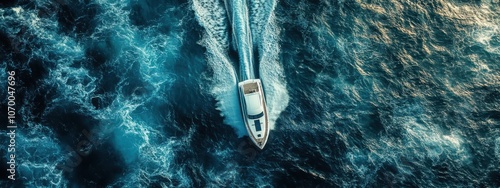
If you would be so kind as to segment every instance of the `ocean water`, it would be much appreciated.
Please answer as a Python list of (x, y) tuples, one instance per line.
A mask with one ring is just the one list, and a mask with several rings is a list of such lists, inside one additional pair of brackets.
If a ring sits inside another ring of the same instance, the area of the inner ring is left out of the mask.
[[(384, 0), (380, 1), (342, 0), (250, 0), (246, 3), (235, 1), (229, 7), (223, 0), (79, 0), (42, 0), (38, 1), (9, 0), (0, 2), (0, 114), (2, 135), (0, 139), (0, 187), (500, 187), (500, 2), (496, 0), (473, 1), (445, 0), (413, 1)], [(263, 81), (272, 130), (266, 146), (262, 151), (251, 145), (242, 121), (237, 95), (236, 85), (242, 76), (251, 73)], [(8, 179), (8, 118), (7, 71), (16, 71), (16, 181)], [(236, 23), (231, 15), (241, 16)], [(246, 26), (251, 32), (242, 32)]]

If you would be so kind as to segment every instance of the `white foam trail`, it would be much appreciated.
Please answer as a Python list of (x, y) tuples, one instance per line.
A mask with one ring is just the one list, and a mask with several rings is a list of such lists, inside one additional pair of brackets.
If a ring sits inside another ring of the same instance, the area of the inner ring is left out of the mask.
[(220, 2), (215, 0), (193, 0), (193, 9), (195, 12), (198, 22), (204, 27), (209, 38), (213, 39), (211, 42), (217, 43), (216, 47), (223, 50), (227, 50), (229, 44), (227, 30), (227, 23), (226, 12)]
[(205, 28), (206, 34), (200, 43), (207, 48), (207, 61), (214, 73), (211, 92), (215, 97), (217, 101), (217, 109), (221, 111), (221, 114), (224, 118), (224, 123), (233, 127), (239, 137), (241, 137), (247, 134), (242, 118), (239, 102), (237, 88), (237, 74), (227, 55), (229, 45), (227, 28), (222, 26), (227, 24), (226, 12), (223, 5), (216, 0), (193, 0), (193, 8), (200, 24)]
[[(221, 114), (224, 118), (224, 123), (232, 126), (235, 130), (238, 136), (241, 137), (248, 134), (247, 133), (242, 117), (240, 103), (239, 105), (238, 93), (236, 83), (236, 74), (234, 69), (230, 68), (231, 64), (227, 61), (221, 64), (211, 63), (213, 70), (219, 72), (214, 74), (214, 84), (212, 88), (211, 92), (215, 97), (217, 101), (217, 109), (221, 111)], [(210, 62), (215, 62), (213, 57), (210, 57)]]
[(234, 40), (233, 40), (236, 44), (237, 50), (239, 55), (240, 61), (239, 68), (240, 66), (240, 75), (241, 81), (255, 78), (253, 67), (253, 55), (252, 36), (250, 28), (248, 12), (247, 4), (246, 0), (232, 0), (231, 3), (232, 24)]
[(259, 61), (259, 74), (264, 86), (266, 101), (269, 113), (269, 121), (270, 129), (275, 129), (275, 123), (281, 113), (288, 106), (289, 100), (289, 96), (286, 87), (285, 77), (283, 73), (284, 71), (279, 59), (280, 47), (278, 42), (279, 36), (279, 28), (276, 24), (274, 14), (273, 12), (276, 5), (276, 1), (272, 1), (251, 1), (255, 8), (256, 9), (262, 7), (263, 11), (256, 11), (251, 15), (254, 22), (264, 22), (262, 23), (254, 24), (255, 28), (252, 28), (253, 33), (259, 33), (261, 36), (257, 38), (259, 54), (261, 54), (261, 57)]
[(250, 0), (249, 5), (250, 20), (250, 24), (252, 32), (252, 38), (254, 46), (258, 46), (262, 45), (262, 39), (265, 34), (264, 33), (266, 27), (269, 23), (274, 21), (274, 14), (273, 14), (276, 4), (276, 0)]

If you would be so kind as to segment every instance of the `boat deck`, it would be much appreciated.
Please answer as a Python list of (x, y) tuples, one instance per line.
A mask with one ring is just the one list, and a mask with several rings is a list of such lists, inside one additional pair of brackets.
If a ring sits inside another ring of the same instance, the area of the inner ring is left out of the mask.
[(244, 94), (248, 94), (256, 92), (260, 91), (259, 90), (258, 84), (255, 82), (251, 83), (248, 83), (244, 85), (243, 86), (244, 90)]
[[(258, 147), (261, 149), (263, 148), (267, 141), (269, 132), (269, 129), (267, 109), (268, 108), (264, 107), (265, 121), (264, 123), (263, 121), (265, 128), (263, 129), (266, 129), (262, 132), (264, 132), (263, 138), (262, 136), (260, 139), (256, 137), (256, 136), (251, 133), (250, 134), (257, 143)], [(264, 99), (262, 99), (264, 104), (265, 106), (265, 102)]]
[[(268, 140), (269, 134), (269, 130), (268, 113), (266, 105), (262, 86), (260, 80), (257, 79), (253, 80), (249, 80), (242, 82), (238, 84), (240, 95), (240, 104), (242, 108), (242, 113), (246, 128), (252, 141), (258, 148), (262, 149), (266, 144)], [(246, 110), (245, 95), (249, 94), (253, 95), (255, 94), (259, 94), (260, 102), (263, 106), (263, 110), (264, 116), (257, 119), (247, 119), (248, 115)], [(258, 134), (264, 134), (260, 136)], [(255, 125), (257, 123), (260, 125)]]

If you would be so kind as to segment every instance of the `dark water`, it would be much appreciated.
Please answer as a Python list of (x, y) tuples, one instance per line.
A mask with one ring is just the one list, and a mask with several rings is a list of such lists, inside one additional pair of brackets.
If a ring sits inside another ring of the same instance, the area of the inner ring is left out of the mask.
[(16, 181), (7, 179), (8, 142), (7, 111), (1, 113), (1, 187), (254, 187), (258, 186), (301, 187), (500, 187), (500, 2), (495, 0), (477, 1), (354, 1), (314, 0), (249, 1), (249, 22), (252, 32), (255, 69), (264, 83), (273, 128), (267, 146), (261, 151), (251, 145), (241, 121), (236, 92), (238, 58), (224, 2), (215, 0), (170, 1), (86, 0), (45, 0), (41, 1), (1, 1), (0, 6), (0, 87), (1, 109), (7, 109), (7, 71), (16, 71)]

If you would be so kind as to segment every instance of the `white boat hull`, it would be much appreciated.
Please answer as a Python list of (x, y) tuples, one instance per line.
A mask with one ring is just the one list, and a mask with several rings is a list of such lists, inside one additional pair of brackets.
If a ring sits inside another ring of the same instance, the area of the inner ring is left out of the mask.
[(241, 82), (238, 84), (238, 88), (240, 97), (240, 103), (244, 122), (250, 138), (255, 145), (261, 149), (263, 149), (267, 142), (269, 135), (268, 115), (262, 85), (260, 79), (250, 79)]

